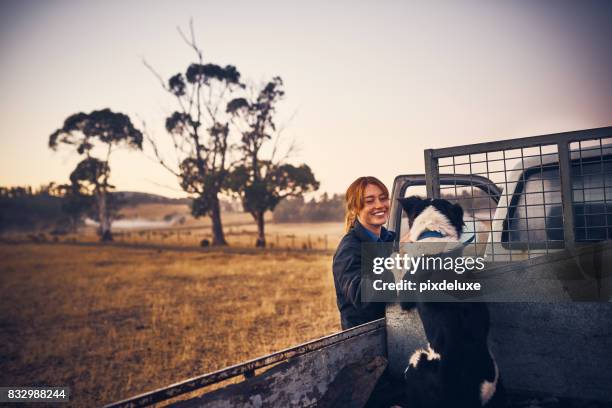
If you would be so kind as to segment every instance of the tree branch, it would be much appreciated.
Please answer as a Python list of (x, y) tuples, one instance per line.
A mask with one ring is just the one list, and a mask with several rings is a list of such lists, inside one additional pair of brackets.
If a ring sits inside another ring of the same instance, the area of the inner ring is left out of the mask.
[(181, 37), (189, 47), (190, 47), (197, 53), (200, 64), (203, 62), (203, 55), (201, 49), (197, 45), (195, 39), (195, 35), (193, 23), (193, 18), (191, 18), (189, 24), (191, 39), (188, 39), (187, 37), (179, 26), (176, 27)]
[(145, 66), (159, 81), (163, 89), (169, 92), (170, 92), (170, 89), (168, 88), (166, 83), (161, 75), (147, 62), (145, 58), (142, 58), (142, 61)]
[(159, 163), (168, 171), (175, 176), (180, 178), (180, 173), (169, 166), (165, 161), (163, 157), (160, 152), (156, 142), (151, 136), (148, 131), (146, 127), (146, 123), (142, 120), (143, 128), (143, 135), (145, 136), (145, 140), (149, 143), (155, 155), (155, 159), (145, 154), (145, 157), (153, 161), (157, 161)]
[[(282, 124), (277, 130), (273, 148), (271, 156), (271, 161), (273, 161), (276, 154), (278, 148), (278, 144), (281, 138), (282, 134), (286, 128), (293, 120), (297, 116), (298, 110), (296, 109), (287, 121)], [(281, 160), (286, 160), (295, 149), (295, 140), (292, 140), (289, 148), (287, 153), (286, 153)]]

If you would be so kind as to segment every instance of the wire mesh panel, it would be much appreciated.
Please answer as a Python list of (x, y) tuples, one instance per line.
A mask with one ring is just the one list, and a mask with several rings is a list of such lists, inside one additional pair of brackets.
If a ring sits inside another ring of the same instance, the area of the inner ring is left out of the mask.
[[(425, 151), (427, 192), (430, 197), (443, 198), (459, 203), (464, 208), (464, 220), (474, 228), (476, 238), (470, 242), (476, 253), (485, 255), (490, 261), (513, 261), (535, 257), (579, 243), (606, 240), (612, 238), (612, 127), (581, 131)], [(498, 203), (490, 199), (493, 189), (502, 191)], [(454, 175), (461, 175), (462, 182), (448, 182)]]
[(574, 220), (576, 241), (583, 242), (607, 240), (612, 238), (612, 139), (599, 139), (597, 140), (583, 141), (571, 143), (570, 151), (572, 156), (572, 193), (574, 208)]

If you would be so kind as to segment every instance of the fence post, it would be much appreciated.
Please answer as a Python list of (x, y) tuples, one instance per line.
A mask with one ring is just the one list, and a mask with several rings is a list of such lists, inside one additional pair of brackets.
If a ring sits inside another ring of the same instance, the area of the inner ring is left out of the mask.
[(427, 195), (430, 199), (439, 198), (440, 190), (438, 159), (433, 157), (433, 149), (428, 149), (424, 151), (425, 172)]
[(569, 141), (567, 140), (558, 143), (559, 169), (561, 189), (563, 221), (563, 227), (565, 247), (573, 247), (575, 243), (574, 214), (572, 189), (571, 166), (569, 147)]

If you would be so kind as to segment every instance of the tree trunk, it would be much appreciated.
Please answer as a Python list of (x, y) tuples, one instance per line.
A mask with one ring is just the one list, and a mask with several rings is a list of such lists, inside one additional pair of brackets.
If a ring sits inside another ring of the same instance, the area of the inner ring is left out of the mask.
[(79, 220), (79, 218), (75, 216), (71, 215), (69, 215), (69, 232), (74, 233), (76, 233)]
[(107, 197), (106, 192), (102, 191), (97, 194), (98, 202), (98, 208), (99, 228), (100, 240), (104, 242), (113, 240), (111, 231), (111, 227), (110, 218), (107, 209)]
[(253, 215), (257, 224), (258, 234), (257, 240), (255, 246), (259, 248), (265, 248), (266, 244), (264, 222), (264, 212), (254, 212)]
[(221, 218), (220, 203), (218, 197), (215, 196), (212, 205), (211, 213), (212, 229), (212, 237), (213, 235), (212, 244), (214, 246), (224, 246), (228, 245), (225, 239)]

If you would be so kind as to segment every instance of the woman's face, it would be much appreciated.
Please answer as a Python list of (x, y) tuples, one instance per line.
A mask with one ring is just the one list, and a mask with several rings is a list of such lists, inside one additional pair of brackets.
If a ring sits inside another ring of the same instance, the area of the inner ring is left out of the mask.
[(389, 210), (389, 198), (376, 184), (368, 184), (366, 187), (364, 197), (364, 206), (358, 214), (359, 221), (363, 224), (368, 224), (369, 226), (378, 227), (383, 225), (387, 222)]

